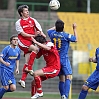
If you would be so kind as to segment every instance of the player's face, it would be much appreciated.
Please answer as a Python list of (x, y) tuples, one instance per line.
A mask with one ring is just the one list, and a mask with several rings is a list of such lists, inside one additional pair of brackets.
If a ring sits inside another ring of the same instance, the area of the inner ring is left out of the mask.
[(29, 12), (27, 8), (23, 8), (22, 18), (23, 17), (24, 18), (28, 18), (29, 16)]
[(13, 46), (17, 46), (18, 44), (18, 37), (14, 37), (11, 42), (11, 43)]

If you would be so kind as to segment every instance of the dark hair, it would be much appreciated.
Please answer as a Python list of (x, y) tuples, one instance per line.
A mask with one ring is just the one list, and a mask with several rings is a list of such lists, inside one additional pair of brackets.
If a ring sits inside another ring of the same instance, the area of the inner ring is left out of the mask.
[(12, 39), (19, 36), (17, 35), (12, 35), (10, 38), (10, 43), (11, 45), (11, 41), (14, 40)]
[(40, 43), (44, 43), (47, 42), (44, 36), (40, 35), (37, 35), (35, 38), (36, 41)]
[(64, 28), (64, 22), (62, 20), (58, 19), (55, 23), (56, 31), (58, 32), (62, 32)]
[(21, 13), (23, 12), (23, 8), (28, 8), (26, 9), (30, 8), (26, 5), (22, 5), (18, 7), (18, 12), (20, 16), (22, 16)]

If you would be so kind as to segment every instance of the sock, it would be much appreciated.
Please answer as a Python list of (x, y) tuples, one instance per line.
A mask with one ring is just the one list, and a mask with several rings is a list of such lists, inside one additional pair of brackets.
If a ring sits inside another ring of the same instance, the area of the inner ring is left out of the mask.
[(31, 96), (35, 95), (37, 91), (37, 89), (34, 79), (31, 84)]
[(25, 63), (22, 71), (22, 75), (21, 80), (25, 81), (28, 74), (25, 70), (25, 69), (27, 66)]
[(77, 99), (85, 99), (87, 95), (88, 91), (81, 90), (80, 95), (79, 93), (79, 98)]
[(61, 96), (64, 95), (65, 95), (65, 91), (64, 87), (65, 83), (61, 81), (59, 83), (59, 89)]
[(37, 91), (38, 93), (42, 93), (42, 88), (41, 83), (41, 79), (38, 75), (37, 77), (34, 77), (36, 86), (37, 87)]
[(32, 66), (36, 57), (36, 53), (32, 51), (30, 54), (28, 62), (28, 69), (31, 70), (32, 70)]
[(0, 99), (2, 99), (3, 96), (6, 92), (7, 91), (3, 88), (0, 88)]
[(65, 95), (68, 99), (70, 89), (71, 81), (70, 79), (66, 79), (65, 82)]

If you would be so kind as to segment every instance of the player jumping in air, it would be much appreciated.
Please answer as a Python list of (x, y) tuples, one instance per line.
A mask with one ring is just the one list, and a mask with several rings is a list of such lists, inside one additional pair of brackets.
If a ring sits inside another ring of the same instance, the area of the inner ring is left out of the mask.
[(90, 88), (94, 90), (96, 90), (99, 85), (99, 48), (97, 48), (95, 53), (95, 57), (91, 58), (89, 58), (89, 62), (97, 63), (96, 68), (96, 69), (88, 78), (85, 82), (83, 86), (82, 85), (82, 89), (79, 95), (79, 98), (77, 99), (85, 99), (87, 95), (88, 91)]
[[(38, 34), (40, 34), (44, 36), (45, 37), (46, 37), (44, 33), (43, 34), (42, 29), (40, 25), (37, 21), (37, 20), (29, 16), (28, 6), (26, 5), (22, 5), (18, 7), (18, 12), (20, 16), (20, 18), (16, 23), (16, 30), (18, 33), (18, 37), (19, 41), (18, 41), (20, 49), (24, 52), (25, 58), (25, 63), (23, 67), (22, 77), (21, 78), (19, 82), (19, 83), (24, 89), (25, 85), (25, 81), (28, 73), (31, 75), (33, 75), (32, 64), (33, 66), (34, 60), (35, 58), (37, 53), (37, 49), (33, 44), (32, 39), (31, 41), (31, 37), (34, 37)], [(37, 32), (38, 31), (40, 32)]]
[[(10, 45), (6, 46), (2, 51), (0, 54), (0, 79), (2, 86), (2, 88), (0, 88), (0, 99), (2, 99), (3, 95), (7, 92), (12, 92), (16, 90), (16, 81), (14, 75), (14, 70), (15, 70), (15, 73), (18, 74), (19, 74), (19, 64), (20, 54), (20, 50), (18, 46), (17, 48), (18, 42), (18, 37), (15, 35), (13, 35), (10, 39)], [(16, 68), (16, 71), (15, 69)]]
[(64, 22), (61, 20), (57, 20), (54, 27), (53, 27), (47, 31), (50, 38), (52, 42), (56, 45), (59, 52), (60, 58), (61, 69), (59, 75), (59, 80), (60, 78), (59, 85), (59, 89), (61, 97), (61, 99), (67, 99), (68, 97), (70, 88), (71, 80), (72, 71), (70, 62), (69, 58), (68, 53), (70, 42), (77, 42), (77, 36), (76, 29), (76, 25), (74, 22), (73, 27), (74, 35), (69, 34), (63, 31), (64, 27)]
[(34, 79), (32, 83), (32, 89), (31, 91), (32, 95), (31, 99), (35, 99), (39, 97), (43, 96), (42, 85), (41, 83), (43, 83), (41, 82), (50, 78), (56, 77), (58, 74), (60, 70), (60, 61), (59, 54), (56, 47), (52, 42), (47, 42), (45, 38), (42, 36), (38, 36), (36, 37), (34, 38), (36, 39), (32, 38), (32, 39), (35, 44), (40, 48), (36, 58), (40, 58), (43, 54), (44, 59), (46, 62), (46, 66), (44, 68), (34, 71)]

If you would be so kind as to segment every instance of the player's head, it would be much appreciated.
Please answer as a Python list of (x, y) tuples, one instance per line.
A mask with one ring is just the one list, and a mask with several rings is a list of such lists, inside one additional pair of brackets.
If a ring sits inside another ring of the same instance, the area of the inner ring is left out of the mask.
[(64, 28), (64, 22), (63, 21), (58, 19), (55, 23), (56, 31), (58, 32), (62, 32)]
[(25, 8), (28, 14), (29, 12), (28, 11), (29, 7), (26, 5), (20, 5), (18, 8), (18, 12), (21, 17), (22, 17), (22, 13), (24, 13)]
[(12, 35), (10, 38), (10, 44), (14, 45), (12, 46), (17, 46), (18, 44), (18, 36), (16, 35)]
[(47, 42), (44, 36), (41, 35), (37, 35), (35, 38), (36, 41), (43, 44)]

